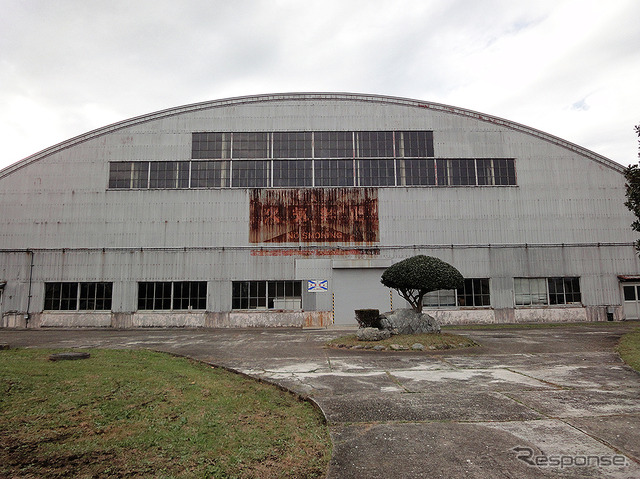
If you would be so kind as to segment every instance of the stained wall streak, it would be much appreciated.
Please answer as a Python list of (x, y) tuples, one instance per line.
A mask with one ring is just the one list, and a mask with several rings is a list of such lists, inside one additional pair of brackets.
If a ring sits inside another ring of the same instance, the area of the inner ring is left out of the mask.
[(348, 243), (369, 244), (379, 242), (378, 195), (378, 190), (374, 188), (317, 188), (313, 189), (260, 189), (252, 190), (250, 200), (250, 224), (249, 243)]

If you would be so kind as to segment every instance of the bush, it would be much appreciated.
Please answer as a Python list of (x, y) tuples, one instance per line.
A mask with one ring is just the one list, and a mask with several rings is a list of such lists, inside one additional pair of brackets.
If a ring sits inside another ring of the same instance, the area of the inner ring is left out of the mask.
[(418, 313), (422, 313), (423, 299), (424, 295), (432, 291), (454, 289), (464, 286), (464, 279), (460, 272), (453, 266), (437, 258), (423, 255), (418, 255), (393, 264), (383, 272), (381, 279), (382, 284), (397, 291), (412, 307)]
[(355, 310), (356, 321), (358, 322), (360, 328), (365, 328), (370, 327), (380, 329), (382, 329), (380, 318), (380, 314), (378, 309), (362, 309), (358, 310)]

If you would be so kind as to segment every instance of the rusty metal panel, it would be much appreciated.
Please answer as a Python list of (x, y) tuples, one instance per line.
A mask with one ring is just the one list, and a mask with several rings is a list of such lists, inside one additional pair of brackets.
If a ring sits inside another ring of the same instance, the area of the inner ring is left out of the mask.
[(250, 224), (249, 243), (367, 243), (379, 243), (378, 190), (374, 188), (317, 188), (315, 189), (257, 189), (252, 191), (250, 197)]

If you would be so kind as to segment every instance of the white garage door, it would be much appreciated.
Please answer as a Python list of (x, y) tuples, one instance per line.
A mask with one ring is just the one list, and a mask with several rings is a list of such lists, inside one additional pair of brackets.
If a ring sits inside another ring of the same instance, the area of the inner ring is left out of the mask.
[[(366, 268), (361, 269), (337, 269), (333, 270), (335, 310), (334, 323), (340, 325), (357, 325), (354, 312), (357, 309), (379, 309), (381, 313), (391, 310), (390, 290), (380, 283), (380, 278), (385, 268)], [(397, 295), (392, 301), (397, 301)], [(394, 309), (400, 306), (394, 304)]]

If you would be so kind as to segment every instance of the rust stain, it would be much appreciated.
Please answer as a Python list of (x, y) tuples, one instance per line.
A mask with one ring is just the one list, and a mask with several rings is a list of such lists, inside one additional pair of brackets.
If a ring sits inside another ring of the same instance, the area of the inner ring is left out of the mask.
[(378, 190), (373, 188), (317, 188), (315, 189), (252, 189), (250, 201), (250, 228), (249, 243), (379, 243)]
[(316, 311), (312, 312), (305, 312), (304, 319), (304, 327), (327, 327), (333, 324), (333, 313), (328, 311)]

